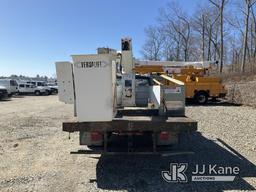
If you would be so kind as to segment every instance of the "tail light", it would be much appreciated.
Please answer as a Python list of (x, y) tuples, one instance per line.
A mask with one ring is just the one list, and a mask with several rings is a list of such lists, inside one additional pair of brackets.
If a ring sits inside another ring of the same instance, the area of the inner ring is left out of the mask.
[(91, 132), (91, 141), (98, 141), (102, 140), (102, 134), (98, 132)]
[(162, 131), (160, 134), (159, 138), (161, 139), (159, 140), (168, 140), (170, 135), (170, 133), (165, 131)]

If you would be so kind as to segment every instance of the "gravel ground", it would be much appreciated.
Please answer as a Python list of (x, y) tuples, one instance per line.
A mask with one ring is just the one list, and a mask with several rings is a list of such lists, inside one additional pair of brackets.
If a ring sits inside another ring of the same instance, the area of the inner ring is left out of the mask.
[[(187, 106), (186, 115), (198, 121), (199, 131), (190, 137), (190, 144), (186, 146), (196, 154), (166, 157), (150, 156), (107, 156), (76, 154), (70, 154), (70, 152), (83, 148), (78, 145), (78, 134), (72, 134), (69, 141), (68, 134), (61, 131), (61, 125), (63, 121), (73, 120), (73, 111), (72, 106), (58, 102), (57, 96), (25, 96), (20, 98), (14, 98), (10, 101), (0, 101), (0, 191), (120, 191), (226, 191), (230, 190), (237, 191), (245, 190), (250, 191), (255, 190), (256, 186), (256, 109), (242, 106), (234, 106), (223, 103), (205, 106)], [(168, 170), (170, 162), (188, 163), (189, 167), (187, 173), (190, 177), (191, 168), (196, 164), (216, 164), (220, 166), (238, 166), (241, 170), (234, 182), (190, 182), (183, 184), (166, 183), (161, 176), (161, 171)]]

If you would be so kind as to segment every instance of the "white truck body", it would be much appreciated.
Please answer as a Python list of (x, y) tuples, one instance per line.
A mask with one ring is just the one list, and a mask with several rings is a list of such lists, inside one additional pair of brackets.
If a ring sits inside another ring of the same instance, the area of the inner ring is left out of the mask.
[(56, 65), (56, 69), (58, 85), (58, 94), (59, 100), (67, 104), (74, 104), (74, 89), (73, 70), (73, 64), (70, 62), (56, 62), (55, 65)]
[(17, 93), (18, 89), (18, 85), (16, 81), (17, 80), (9, 79), (0, 79), (0, 86), (3, 86), (7, 89), (8, 95), (12, 95), (16, 93)]
[(96, 121), (112, 121), (115, 114), (116, 96), (115, 97), (116, 89), (116, 71), (114, 55), (110, 54), (92, 54), (90, 55), (72, 55), (73, 61), (75, 92), (75, 103), (78, 121), (85, 121), (89, 122)]

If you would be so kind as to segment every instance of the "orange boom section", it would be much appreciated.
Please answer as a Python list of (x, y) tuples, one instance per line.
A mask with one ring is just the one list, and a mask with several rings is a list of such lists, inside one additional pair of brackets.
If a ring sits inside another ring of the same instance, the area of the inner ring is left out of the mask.
[(135, 66), (135, 68), (133, 68), (133, 71), (136, 73), (142, 74), (151, 73), (164, 73), (164, 70), (162, 66), (156, 65), (143, 65), (139, 66)]

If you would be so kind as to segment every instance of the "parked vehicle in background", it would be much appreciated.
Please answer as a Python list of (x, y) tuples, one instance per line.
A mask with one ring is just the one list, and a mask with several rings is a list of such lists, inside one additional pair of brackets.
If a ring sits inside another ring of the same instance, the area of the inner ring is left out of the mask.
[(18, 85), (16, 81), (17, 80), (9, 79), (0, 79), (0, 86), (4, 86), (7, 90), (8, 94), (8, 96), (12, 96), (12, 95), (17, 93), (18, 89)]
[(46, 82), (42, 81), (28, 81), (25, 83), (35, 85), (37, 87), (41, 89), (45, 89), (47, 95), (50, 95), (52, 92), (50, 87), (48, 86), (47, 86)]
[(0, 86), (0, 100), (8, 98), (8, 94), (7, 90), (4, 86)]
[[(227, 91), (221, 81), (221, 78), (217, 76), (211, 75), (209, 74), (214, 70), (214, 66), (219, 63), (216, 61), (191, 62), (169, 61), (137, 61), (135, 68), (133, 69), (136, 73), (141, 74), (154, 73), (167, 74), (171, 77), (184, 83), (186, 88), (185, 95), (186, 93), (186, 99), (192, 99), (199, 104), (206, 104), (210, 97), (212, 101), (216, 101), (217, 98), (221, 98), (226, 97)], [(165, 84), (165, 82), (162, 83)]]
[(52, 93), (53, 93), (57, 94), (58, 92), (58, 88), (57, 83), (47, 83), (47, 86), (50, 87)]
[(34, 94), (39, 96), (40, 95), (48, 95), (48, 94), (47, 90), (43, 87), (38, 87), (32, 84), (25, 83), (22, 83), (18, 84), (18, 93), (21, 94)]

